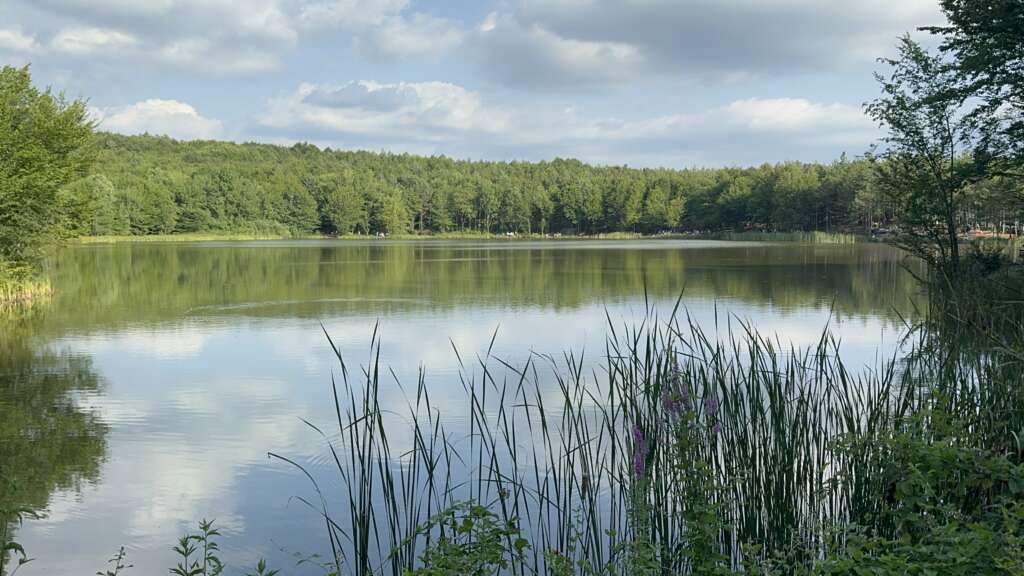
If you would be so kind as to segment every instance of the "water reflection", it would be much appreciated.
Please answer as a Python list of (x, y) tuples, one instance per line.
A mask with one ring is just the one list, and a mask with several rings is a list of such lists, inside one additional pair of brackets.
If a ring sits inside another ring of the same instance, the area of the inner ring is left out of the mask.
[(106, 453), (108, 428), (96, 414), (81, 403), (78, 397), (100, 390), (99, 380), (89, 357), (56, 352), (33, 345), (33, 326), (38, 317), (39, 310), (6, 310), (0, 317), (0, 523), (7, 525), (7, 531), (15, 531), (13, 512), (22, 509), (40, 511), (46, 509), (56, 491), (78, 491), (97, 481), (101, 464)]
[[(602, 354), (607, 317), (624, 324), (643, 315), (647, 305), (669, 312), (682, 292), (686, 313), (707, 329), (741, 318), (789, 343), (812, 345), (830, 324), (853, 362), (869, 363), (895, 341), (900, 310), (908, 311), (917, 292), (897, 253), (883, 246), (812, 246), (661, 242), (629, 243), (278, 243), (125, 246), (70, 248), (51, 264), (58, 294), (21, 341), (34, 357), (89, 367), (94, 377), (75, 384), (73, 411), (92, 422), (109, 446), (109, 458), (95, 457), (93, 468), (75, 477), (94, 481), (53, 483), (33, 505), (50, 506), (47, 519), (27, 524), (20, 537), (38, 559), (24, 574), (65, 574), (98, 569), (118, 546), (126, 545), (139, 573), (159, 573), (172, 564), (170, 546), (181, 531), (202, 517), (216, 518), (225, 532), (224, 555), (236, 567), (266, 555), (287, 566), (290, 552), (319, 552), (326, 546), (314, 516), (288, 498), (308, 491), (302, 475), (267, 460), (268, 450), (301, 460), (330, 488), (334, 483), (322, 441), (301, 422), (330, 423), (329, 381), (338, 368), (320, 327), (322, 323), (358, 370), (376, 326), (382, 338), (383, 362), (395, 369), (381, 398), (397, 411), (405, 406), (405, 395), (395, 379), (411, 387), (423, 367), (433, 401), (455, 425), (465, 416), (456, 347), (472, 372), (475, 357), (485, 355), (497, 330), (492, 354), (517, 365), (532, 351), (556, 355), (569, 348), (596, 362)], [(29, 358), (10, 361), (23, 373), (44, 379), (49, 369)], [(60, 399), (40, 396), (38, 401), (60, 413)], [(73, 441), (57, 437), (51, 457), (63, 461), (58, 443)]]

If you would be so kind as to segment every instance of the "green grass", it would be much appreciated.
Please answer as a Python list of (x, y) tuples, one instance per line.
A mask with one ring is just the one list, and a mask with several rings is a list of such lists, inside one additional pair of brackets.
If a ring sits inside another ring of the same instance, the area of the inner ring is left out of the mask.
[(33, 278), (17, 279), (7, 278), (0, 276), (0, 307), (30, 304), (49, 297), (52, 293), (52, 286), (47, 279)]
[(197, 242), (220, 241), (276, 240), (294, 238), (323, 238), (317, 235), (299, 236), (271, 233), (226, 233), (192, 233), (157, 235), (126, 235), (88, 236), (75, 239), (72, 243), (85, 244), (141, 243), (152, 242)]
[(819, 231), (809, 232), (758, 232), (749, 231), (745, 232), (724, 232), (701, 235), (705, 238), (721, 240), (738, 241), (779, 242), (817, 244), (853, 244), (864, 241), (862, 237), (852, 234), (823, 232)]
[[(905, 353), (869, 370), (844, 365), (836, 342), (826, 334), (815, 348), (800, 351), (761, 335), (746, 325), (721, 326), (722, 339), (677, 316), (659, 323), (653, 312), (644, 325), (633, 328), (610, 325), (602, 369), (587, 373), (583, 359), (570, 353), (559, 358), (537, 355), (523, 365), (508, 365), (489, 353), (461, 365), (467, 433), (455, 436), (443, 415), (453, 400), (435, 406), (425, 377), (404, 391), (409, 400), (403, 415), (382, 407), (381, 396), (395, 393), (375, 338), (369, 365), (353, 371), (338, 351), (340, 378), (334, 385), (336, 419), (329, 434), (316, 427), (334, 456), (345, 505), (335, 511), (323, 497), (310, 500), (323, 521), (339, 574), (402, 574), (417, 568), (421, 551), (430, 548), (441, 535), (418, 529), (429, 519), (466, 501), (481, 503), (503, 522), (520, 527), (532, 546), (515, 573), (544, 573), (552, 569), (552, 550), (570, 566), (594, 568), (595, 573), (631, 573), (641, 556), (661, 574), (694, 572), (696, 534), (703, 530), (702, 558), (720, 558), (718, 566), (734, 569), (780, 557), (804, 567), (828, 553), (832, 535), (880, 516), (892, 477), (883, 465), (885, 440), (901, 433), (906, 422), (932, 411), (940, 397), (949, 417), (965, 424), (972, 448), (1010, 450), (1024, 424), (1024, 379), (1020, 358), (995, 348), (980, 355), (925, 328), (908, 335)], [(863, 440), (856, 449), (836, 449), (851, 438)]]

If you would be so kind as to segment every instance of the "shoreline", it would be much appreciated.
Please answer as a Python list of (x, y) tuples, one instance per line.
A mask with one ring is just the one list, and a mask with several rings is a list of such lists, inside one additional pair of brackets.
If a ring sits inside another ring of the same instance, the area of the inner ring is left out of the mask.
[(722, 232), (702, 234), (694, 233), (678, 233), (647, 235), (639, 233), (618, 232), (590, 235), (566, 234), (514, 234), (454, 232), (426, 234), (395, 234), (382, 237), (371, 235), (328, 235), (318, 234), (298, 235), (227, 233), (192, 233), (157, 235), (144, 235), (90, 236), (73, 239), (67, 242), (72, 245), (120, 244), (131, 243), (164, 243), (238, 241), (315, 240), (363, 241), (374, 240), (454, 240), (513, 241), (630, 240), (696, 240), (822, 244), (841, 244), (848, 245), (875, 241), (866, 236), (842, 233), (814, 232)]
[(53, 293), (53, 288), (49, 280), (45, 279), (22, 281), (0, 281), (0, 310), (19, 306), (29, 306), (37, 302), (51, 297)]

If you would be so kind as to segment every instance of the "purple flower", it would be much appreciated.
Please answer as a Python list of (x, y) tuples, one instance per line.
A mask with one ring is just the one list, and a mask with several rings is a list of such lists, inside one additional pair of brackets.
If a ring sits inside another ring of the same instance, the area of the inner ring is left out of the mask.
[(667, 413), (672, 416), (678, 416), (683, 412), (693, 410), (688, 387), (683, 383), (682, 372), (676, 364), (672, 370), (670, 384), (662, 395), (662, 399), (664, 407)]
[(646, 452), (647, 454), (646, 439), (643, 431), (638, 425), (634, 425), (633, 432), (633, 438), (634, 442), (633, 451), (633, 469), (634, 475), (638, 480), (644, 477), (646, 469)]
[(677, 389), (680, 387), (682, 380), (682, 373), (677, 364), (672, 370), (672, 381), (673, 387)]
[(720, 434), (722, 429), (721, 423), (716, 421), (714, 425), (712, 427), (712, 432), (716, 435)]
[(709, 418), (713, 418), (717, 414), (719, 407), (719, 401), (716, 392), (712, 392), (704, 398), (704, 405), (706, 413)]
[(679, 390), (680, 396), (682, 400), (683, 407), (685, 411), (691, 411), (693, 408), (689, 390), (688, 386), (684, 385), (680, 385)]
[(676, 416), (681, 411), (681, 407), (675, 393), (668, 389), (662, 391), (662, 401), (665, 412), (670, 416)]

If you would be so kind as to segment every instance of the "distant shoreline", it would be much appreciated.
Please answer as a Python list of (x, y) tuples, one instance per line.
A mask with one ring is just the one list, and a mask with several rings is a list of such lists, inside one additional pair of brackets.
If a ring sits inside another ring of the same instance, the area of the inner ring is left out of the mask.
[(317, 234), (293, 235), (224, 232), (226, 233), (193, 233), (154, 235), (88, 236), (70, 240), (71, 245), (82, 245), (136, 243), (157, 243), (235, 241), (304, 240), (484, 240), (491, 241), (570, 240), (690, 240), (751, 241), (817, 244), (853, 244), (871, 241), (869, 237), (853, 234), (817, 232), (727, 232), (705, 233), (671, 233), (651, 235), (622, 232), (592, 235), (552, 234), (519, 234), (511, 235), (495, 233), (456, 232), (425, 234), (397, 234), (385, 236), (363, 235), (345, 235), (337, 236)]

